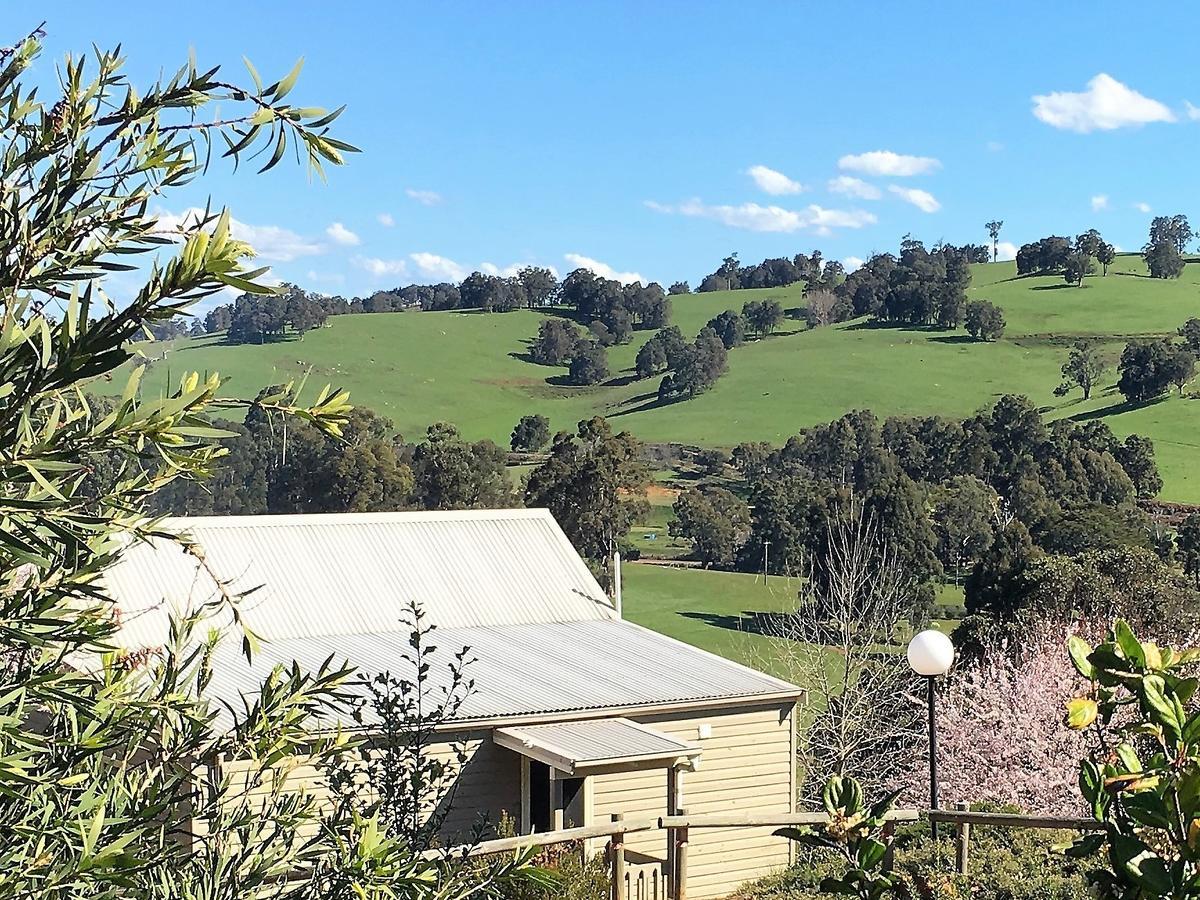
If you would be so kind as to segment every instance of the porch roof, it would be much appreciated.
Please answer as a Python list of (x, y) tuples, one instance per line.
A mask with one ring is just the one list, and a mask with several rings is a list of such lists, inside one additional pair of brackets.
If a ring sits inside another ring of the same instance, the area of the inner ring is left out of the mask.
[(602, 770), (669, 767), (681, 762), (693, 762), (702, 753), (698, 746), (682, 741), (649, 727), (623, 718), (572, 721), (498, 728), (494, 732), (494, 739), (497, 744), (545, 764), (562, 773), (572, 776), (582, 776)]

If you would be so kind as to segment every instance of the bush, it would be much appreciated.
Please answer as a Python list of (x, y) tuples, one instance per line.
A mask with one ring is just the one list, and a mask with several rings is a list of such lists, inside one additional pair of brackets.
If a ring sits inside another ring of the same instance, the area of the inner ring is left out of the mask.
[[(904, 876), (913, 889), (910, 895), (916, 900), (950, 900), (963, 897), (972, 900), (1080, 900), (1089, 896), (1085, 873), (1094, 867), (1088, 860), (1070, 860), (1057, 853), (1053, 847), (1073, 839), (1075, 833), (999, 828), (974, 828), (971, 835), (969, 875), (959, 877), (954, 870), (954, 846), (948, 832), (935, 846), (925, 823), (898, 828), (895, 847), (896, 871)], [(818, 892), (816, 887), (823, 878), (837, 874), (844, 865), (800, 848), (797, 862), (784, 872), (745, 886), (734, 896), (735, 900), (832, 900), (839, 895)]]
[[(499, 886), (494, 895), (501, 900), (610, 900), (611, 883), (605, 858), (603, 853), (584, 858), (581, 843), (570, 843), (543, 848), (532, 861), (533, 865), (545, 870), (555, 884), (546, 886), (530, 881), (519, 881)], [(505, 815), (497, 825), (497, 836), (512, 837), (516, 835), (516, 823)]]

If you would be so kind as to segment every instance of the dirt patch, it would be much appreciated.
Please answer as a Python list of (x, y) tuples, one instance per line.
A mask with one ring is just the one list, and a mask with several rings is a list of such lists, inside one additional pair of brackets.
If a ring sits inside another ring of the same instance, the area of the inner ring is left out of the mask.
[(654, 505), (671, 505), (681, 492), (679, 489), (656, 484), (652, 484), (647, 488), (645, 496), (647, 500)]

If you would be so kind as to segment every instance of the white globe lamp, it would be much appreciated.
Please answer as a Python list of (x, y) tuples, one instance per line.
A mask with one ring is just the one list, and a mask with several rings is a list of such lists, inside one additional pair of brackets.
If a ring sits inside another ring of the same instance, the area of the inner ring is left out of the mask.
[(929, 678), (945, 675), (954, 663), (955, 651), (950, 638), (941, 631), (930, 629), (921, 632), (914, 636), (908, 645), (907, 654), (908, 663), (917, 674)]

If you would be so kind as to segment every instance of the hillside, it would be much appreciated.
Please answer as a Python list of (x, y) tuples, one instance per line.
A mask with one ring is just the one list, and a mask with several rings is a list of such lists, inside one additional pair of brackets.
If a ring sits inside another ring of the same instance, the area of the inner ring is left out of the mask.
[[(965, 334), (849, 323), (808, 333), (799, 321), (789, 320), (775, 337), (731, 350), (729, 370), (712, 391), (688, 401), (663, 405), (656, 401), (657, 378), (639, 382), (632, 373), (636, 351), (651, 333), (639, 332), (632, 344), (610, 350), (610, 380), (592, 389), (560, 385), (563, 370), (535, 365), (522, 357), (545, 312), (528, 310), (504, 314), (460, 312), (378, 314), (340, 317), (302, 339), (257, 346), (225, 346), (216, 337), (154, 345), (147, 352), (166, 355), (148, 373), (147, 387), (160, 389), (183, 370), (218, 371), (230, 377), (230, 389), (247, 395), (265, 384), (298, 377), (311, 367), (313, 383), (332, 382), (351, 391), (352, 399), (392, 418), (402, 433), (415, 437), (433, 420), (453, 421), (470, 438), (490, 437), (505, 445), (514, 422), (526, 412), (547, 414), (554, 428), (567, 428), (586, 415), (603, 414), (647, 440), (730, 446), (742, 440), (783, 441), (801, 427), (829, 420), (853, 408), (870, 408), (880, 414), (968, 414), (1003, 393), (1024, 393), (1053, 417), (1099, 417), (1121, 436), (1137, 431), (1155, 440), (1166, 499), (1200, 503), (1200, 475), (1193, 460), (1200, 445), (1200, 403), (1185, 395), (1130, 409), (1116, 391), (1114, 371), (1090, 402), (1053, 396), (1068, 344), (1079, 335), (1099, 338), (1114, 361), (1128, 336), (1171, 333), (1190, 316), (1200, 316), (1200, 266), (1192, 265), (1176, 282), (1149, 279), (1138, 256), (1121, 256), (1106, 278), (1096, 274), (1077, 289), (1054, 277), (1016, 278), (1014, 263), (974, 266), (971, 297), (989, 299), (1003, 308), (1009, 326), (1003, 340), (993, 344), (974, 343)], [(782, 289), (675, 296), (673, 321), (690, 337), (713, 315), (757, 297), (778, 298), (786, 308), (802, 305), (800, 285)]]

